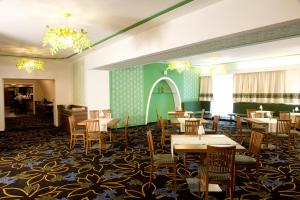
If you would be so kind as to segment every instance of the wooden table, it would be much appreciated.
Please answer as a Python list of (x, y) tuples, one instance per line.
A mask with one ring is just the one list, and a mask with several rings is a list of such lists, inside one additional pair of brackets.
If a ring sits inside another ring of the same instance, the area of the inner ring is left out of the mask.
[(246, 151), (246, 148), (241, 145), (225, 135), (202, 135), (200, 139), (198, 135), (171, 135), (171, 153), (173, 154), (174, 150), (177, 153), (206, 153), (207, 147), (207, 145), (225, 145), (223, 146), (231, 145), (235, 145), (236, 147), (236, 151), (238, 152), (242, 152)]
[(184, 132), (185, 130), (185, 129), (184, 125), (186, 120), (200, 120), (200, 123), (202, 124), (206, 124), (210, 123), (206, 120), (202, 118), (173, 118), (175, 119), (171, 119), (171, 124), (174, 126), (179, 126), (180, 128), (180, 132)]
[[(203, 163), (206, 156), (207, 146), (208, 145), (215, 145), (222, 146), (235, 145), (236, 147), (236, 151), (238, 152), (242, 152), (246, 151), (246, 148), (241, 145), (228, 137), (224, 135), (202, 135), (200, 139), (198, 135), (171, 135), (171, 149), (172, 157), (174, 152), (179, 153), (197, 153), (201, 154), (200, 158), (200, 162)], [(191, 191), (196, 192), (198, 191), (199, 187), (199, 183), (198, 178), (187, 178), (186, 180)], [(218, 184), (209, 184), (209, 191), (212, 192), (220, 192), (222, 191)], [(205, 190), (202, 184), (200, 182), (201, 186), (201, 191), (205, 191)]]
[[(184, 116), (191, 116), (196, 114), (192, 111), (185, 111), (184, 114)], [(177, 112), (175, 111), (170, 111), (169, 110), (168, 115), (172, 115), (176, 116), (177, 114)]]
[[(118, 124), (119, 120), (120, 119), (110, 118), (99, 118), (95, 120), (100, 120), (100, 131), (102, 131), (107, 132), (109, 128), (110, 129), (113, 128)], [(87, 120), (83, 120), (85, 121), (78, 122), (77, 125), (81, 126), (85, 126)]]

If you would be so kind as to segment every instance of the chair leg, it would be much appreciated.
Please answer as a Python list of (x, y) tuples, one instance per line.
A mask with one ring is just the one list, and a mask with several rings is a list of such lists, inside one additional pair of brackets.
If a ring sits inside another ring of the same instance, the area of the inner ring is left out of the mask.
[(153, 169), (153, 165), (151, 163), (150, 168), (150, 180), (149, 181), (150, 183), (148, 187), (150, 188), (150, 184), (152, 183), (152, 179)]
[(176, 179), (177, 173), (177, 168), (175, 165), (174, 170), (174, 187), (176, 192), (177, 188), (177, 179), (176, 181), (177, 177)]

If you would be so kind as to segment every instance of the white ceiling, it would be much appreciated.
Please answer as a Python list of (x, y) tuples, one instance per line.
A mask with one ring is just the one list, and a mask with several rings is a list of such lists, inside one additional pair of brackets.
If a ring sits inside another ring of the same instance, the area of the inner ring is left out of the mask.
[[(0, 0), (0, 55), (22, 56), (52, 58), (62, 58), (70, 56), (74, 53), (68, 50), (59, 52), (56, 56), (51, 56), (47, 48), (42, 46), (42, 40), (46, 30), (46, 24), (52, 27), (63, 26), (70, 26), (78, 29), (83, 28), (88, 32), (87, 37), (91, 40), (93, 44), (100, 41), (105, 38), (112, 35), (125, 28), (179, 3), (184, 0), (64, 0)], [(300, 38), (289, 39), (254, 45), (232, 49), (192, 56), (180, 59), (190, 60), (193, 65), (208, 65), (233, 62), (279, 56), (300, 54)], [(106, 42), (112, 42), (116, 40), (138, 31), (142, 31), (158, 25), (176, 17), (192, 12), (197, 9), (203, 8), (222, 0), (196, 0), (181, 6), (158, 17), (132, 30), (114, 37)], [(72, 13), (72, 17), (66, 19), (63, 15), (68, 12)]]
[[(52, 27), (65, 26), (70, 26), (78, 29), (82, 28), (88, 32), (87, 36), (93, 44), (137, 22), (164, 10), (182, 1), (183, 0), (64, 0), (0, 0), (0, 55), (34, 56), (41, 57), (51, 57), (47, 48), (42, 47), (42, 40), (46, 30), (46, 24)], [(147, 22), (147, 26), (163, 23), (169, 15), (162, 15), (155, 19), (155, 21)], [(74, 52), (69, 51), (60, 52), (56, 57), (65, 57), (70, 55)], [(73, 16), (69, 18), (64, 18), (64, 13), (70, 12)], [(183, 14), (187, 12), (181, 12), (175, 11), (179, 14)], [(185, 5), (180, 7), (192, 8)]]
[(254, 60), (268, 58), (278, 57), (292, 55), (300, 55), (300, 37), (295, 37), (297, 38), (292, 38), (264, 43), (252, 45), (236, 48), (219, 51), (186, 57), (182, 58), (178, 58), (177, 60), (186, 60), (191, 62), (193, 66), (207, 66), (228, 63), (232, 63), (242, 61)]

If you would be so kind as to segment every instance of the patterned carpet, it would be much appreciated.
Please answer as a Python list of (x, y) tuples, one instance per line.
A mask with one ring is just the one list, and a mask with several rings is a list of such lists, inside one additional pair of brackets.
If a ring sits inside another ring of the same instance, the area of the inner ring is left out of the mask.
[[(73, 149), (69, 150), (69, 138), (67, 134), (58, 128), (52, 127), (45, 123), (43, 128), (38, 119), (31, 118), (31, 120), (25, 119), (24, 123), (5, 123), (9, 125), (14, 124), (8, 130), (0, 133), (0, 199), (41, 199), (45, 200), (86, 199), (94, 200), (125, 199), (199, 199), (198, 192), (191, 193), (184, 177), (186, 172), (182, 164), (182, 158), (178, 166), (178, 174), (177, 178), (178, 190), (174, 192), (172, 177), (157, 176), (153, 183), (149, 185), (149, 157), (145, 134), (147, 129), (154, 129), (154, 126), (143, 126), (130, 128), (130, 147), (126, 149), (121, 145), (121, 141), (116, 141), (113, 148), (108, 149), (100, 156), (97, 151), (90, 152), (86, 157), (83, 147), (79, 144)], [(299, 152), (288, 153), (286, 149), (262, 151), (261, 181), (257, 184), (255, 178), (255, 171), (248, 171), (242, 170), (238, 172), (237, 183), (235, 194), (235, 199), (300, 199), (300, 159)], [(190, 163), (187, 174), (193, 177), (197, 176), (197, 163)], [(210, 199), (225, 199), (225, 192), (210, 193)], [(221, 123), (220, 133), (230, 134), (229, 123)], [(160, 133), (153, 131), (155, 142), (157, 145), (160, 138)], [(163, 150), (156, 145), (157, 152), (170, 152), (169, 146)], [(20, 130), (19, 124), (24, 128), (24, 124), (31, 128)], [(160, 169), (164, 171), (169, 169)]]

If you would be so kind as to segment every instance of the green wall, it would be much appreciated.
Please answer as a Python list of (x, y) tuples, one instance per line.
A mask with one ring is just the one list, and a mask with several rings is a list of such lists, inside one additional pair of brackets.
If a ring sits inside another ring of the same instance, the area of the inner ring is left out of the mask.
[[(130, 117), (129, 124), (132, 126), (145, 124), (145, 118), (148, 98), (151, 88), (155, 82), (155, 81), (164, 76), (164, 72), (167, 68), (167, 64), (157, 63), (124, 69), (114, 70), (110, 71), (110, 106), (112, 110), (112, 116), (116, 118), (123, 118), (127, 113)], [(167, 77), (171, 78), (176, 84), (180, 93), (182, 101), (198, 101), (199, 93), (199, 74), (195, 72), (187, 72), (179, 73), (176, 71), (167, 71)], [(154, 94), (152, 95), (149, 109), (148, 122), (156, 121), (156, 115), (155, 110), (158, 105), (159, 114), (166, 118), (168, 118), (167, 111), (174, 110), (174, 102), (171, 93), (167, 93), (171, 91), (171, 90), (165, 81), (161, 81), (154, 90)], [(166, 89), (166, 93), (158, 94), (158, 88), (162, 86)]]

